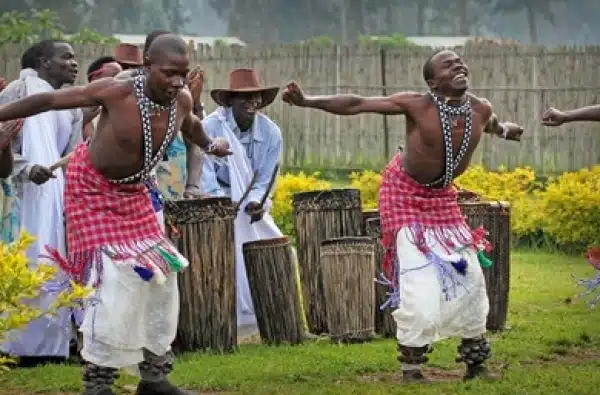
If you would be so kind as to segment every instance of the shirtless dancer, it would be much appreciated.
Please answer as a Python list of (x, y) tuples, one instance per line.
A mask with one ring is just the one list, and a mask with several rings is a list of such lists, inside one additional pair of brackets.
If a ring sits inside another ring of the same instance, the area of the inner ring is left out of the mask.
[(467, 367), (465, 379), (480, 376), (492, 377), (483, 365), (490, 355), (490, 347), (485, 335), (489, 306), (484, 278), (477, 255), (488, 245), (481, 230), (471, 230), (462, 216), (452, 181), (464, 172), (483, 133), (519, 141), (523, 130), (515, 124), (499, 123), (488, 101), (468, 93), (468, 68), (456, 53), (444, 50), (434, 54), (424, 65), (423, 76), (430, 89), (428, 93), (403, 92), (386, 97), (362, 97), (350, 94), (331, 96), (305, 96), (296, 83), (289, 83), (282, 99), (289, 104), (316, 109), (339, 115), (353, 115), (361, 113), (374, 113), (405, 116), (408, 122), (405, 151), (397, 153), (382, 174), (379, 203), (384, 246), (386, 250), (385, 266), (393, 284), (392, 305), (397, 308), (392, 313), (397, 325), (397, 336), (404, 381), (427, 381), (420, 370), (433, 343), (442, 337), (462, 336), (458, 352)]
[(67, 168), (65, 198), (69, 251), (67, 260), (50, 251), (51, 255), (74, 280), (94, 286), (96, 291), (89, 301), (82, 326), (84, 345), (81, 353), (84, 360), (83, 381), (86, 395), (109, 395), (119, 368), (134, 367), (141, 377), (136, 394), (187, 394), (166, 380), (174, 362), (169, 348), (175, 337), (178, 319), (179, 301), (176, 273), (186, 267), (188, 263), (160, 230), (144, 180), (163, 155), (166, 146), (180, 129), (192, 142), (208, 152), (218, 156), (230, 155), (228, 144), (221, 140), (211, 141), (204, 132), (200, 120), (192, 114), (192, 100), (189, 91), (184, 88), (189, 66), (186, 43), (176, 35), (164, 35), (154, 41), (145, 60), (146, 74), (123, 80), (104, 78), (86, 85), (27, 97), (0, 108), (0, 122), (31, 116), (44, 111), (97, 106), (102, 106), (98, 127), (89, 144), (78, 147)]

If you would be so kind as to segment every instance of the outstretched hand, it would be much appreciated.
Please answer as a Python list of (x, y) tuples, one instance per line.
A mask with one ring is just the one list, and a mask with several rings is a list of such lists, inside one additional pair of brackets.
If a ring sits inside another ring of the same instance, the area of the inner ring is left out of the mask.
[(204, 73), (199, 66), (188, 74), (189, 87), (194, 104), (198, 104), (200, 100), (200, 96), (203, 88), (204, 78)]
[(559, 126), (566, 122), (566, 117), (565, 113), (556, 109), (551, 106), (542, 116), (542, 123), (546, 126)]
[(23, 119), (16, 119), (18, 120), (13, 120), (0, 123), (0, 149), (5, 149), (10, 143), (16, 134), (20, 132), (22, 128), (23, 123)]
[(285, 89), (282, 95), (282, 100), (290, 105), (303, 106), (305, 105), (306, 99), (304, 94), (296, 82), (292, 81), (287, 84)]
[(507, 122), (502, 124), (505, 129), (506, 133), (505, 134), (505, 139), (507, 140), (520, 142), (521, 141), (521, 137), (524, 132), (523, 128), (519, 125), (513, 123)]

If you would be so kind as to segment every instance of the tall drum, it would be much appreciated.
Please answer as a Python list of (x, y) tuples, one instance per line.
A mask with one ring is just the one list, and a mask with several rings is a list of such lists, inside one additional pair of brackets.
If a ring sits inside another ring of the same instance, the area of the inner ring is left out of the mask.
[(320, 246), (322, 241), (332, 238), (348, 236), (360, 236), (362, 229), (362, 215), (360, 191), (356, 189), (335, 189), (331, 190), (312, 191), (294, 194), (293, 199), (293, 206), (294, 222), (296, 233), (296, 241), (304, 306), (307, 317), (309, 331), (317, 335), (328, 332), (325, 302), (323, 295), (322, 273), (319, 262)]
[(374, 262), (375, 256), (374, 243), (369, 237), (342, 237), (323, 241), (320, 250), (320, 255), (327, 312), (327, 320), (330, 338), (334, 341), (343, 342), (358, 342), (371, 340), (374, 336), (375, 296), (373, 284)]
[[(388, 299), (387, 292), (390, 291), (388, 287), (382, 284), (374, 283), (375, 291), (375, 332), (382, 337), (393, 338), (396, 336), (396, 325), (391, 313), (392, 311), (388, 308), (382, 310), (381, 307)], [(375, 277), (379, 279), (384, 271), (382, 265), (385, 251), (381, 243), (381, 238), (380, 217), (375, 218), (371, 218), (366, 221), (366, 235), (374, 241), (375, 255)]]
[(484, 269), (490, 308), (487, 320), (487, 329), (491, 331), (499, 331), (504, 329), (508, 313), (510, 278), (510, 206), (508, 202), (464, 201), (460, 203), (461, 210), (470, 226), (474, 228), (482, 226), (488, 231), (488, 239), (494, 249), (488, 257), (492, 260), (493, 264), (490, 268)]
[(243, 251), (245, 266), (261, 339), (266, 344), (300, 344), (303, 339), (303, 325), (298, 286), (296, 279), (294, 257), (290, 241), (285, 237), (244, 243)]
[(237, 347), (236, 292), (235, 269), (234, 220), (237, 214), (234, 205), (229, 198), (209, 198), (205, 199), (190, 199), (167, 202), (165, 206), (166, 227), (170, 237), (182, 255), (188, 259), (190, 264), (187, 270), (180, 275), (178, 280), (180, 292), (180, 311), (177, 337), (173, 346), (179, 351), (204, 351), (233, 352)]

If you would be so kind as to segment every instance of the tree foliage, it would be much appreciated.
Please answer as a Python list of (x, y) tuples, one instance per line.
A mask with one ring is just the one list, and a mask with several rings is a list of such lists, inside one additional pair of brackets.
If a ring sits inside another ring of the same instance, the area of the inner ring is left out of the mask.
[[(0, 45), (11, 43), (20, 43), (28, 45), (41, 40), (48, 39), (65, 39), (64, 28), (56, 12), (48, 9), (42, 10), (34, 10), (26, 12), (13, 11), (0, 14)], [(85, 28), (69, 38), (71, 42), (79, 44), (92, 43), (104, 44), (109, 43), (113, 43), (117, 41), (114, 37), (107, 37), (91, 29)]]

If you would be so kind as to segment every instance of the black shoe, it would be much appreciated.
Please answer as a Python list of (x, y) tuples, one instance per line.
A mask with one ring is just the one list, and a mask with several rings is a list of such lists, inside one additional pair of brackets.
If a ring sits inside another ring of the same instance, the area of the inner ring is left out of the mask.
[(193, 393), (180, 389), (166, 380), (160, 382), (156, 382), (140, 381), (135, 394), (138, 395), (193, 395)]

